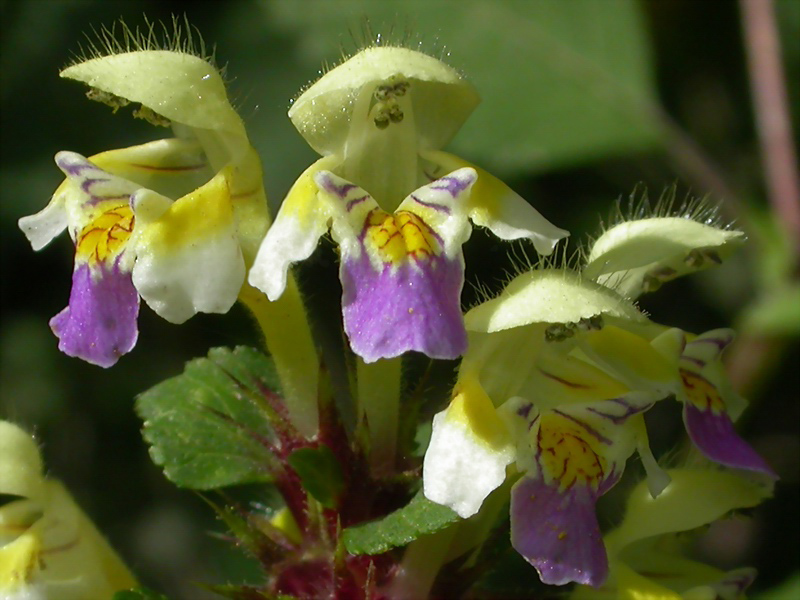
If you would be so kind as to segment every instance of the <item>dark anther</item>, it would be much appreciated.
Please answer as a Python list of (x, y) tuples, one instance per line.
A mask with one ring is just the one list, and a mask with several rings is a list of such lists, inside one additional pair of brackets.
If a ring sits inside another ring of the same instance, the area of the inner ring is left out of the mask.
[(401, 122), (404, 118), (404, 114), (398, 105), (393, 105), (389, 110), (388, 116), (392, 122), (397, 123)]
[(574, 330), (566, 325), (564, 324), (552, 324), (545, 331), (545, 338), (547, 342), (558, 341), (563, 341), (574, 335)]

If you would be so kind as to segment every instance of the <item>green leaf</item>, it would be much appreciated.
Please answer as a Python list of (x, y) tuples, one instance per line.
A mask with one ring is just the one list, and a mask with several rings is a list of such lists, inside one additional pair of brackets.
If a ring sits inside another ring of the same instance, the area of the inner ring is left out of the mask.
[(251, 556), (256, 558), (263, 563), (277, 563), (285, 557), (285, 549), (268, 536), (271, 530), (252, 518), (253, 514), (244, 511), (236, 506), (224, 506), (216, 503), (203, 495), (202, 499), (212, 508), (219, 518), (228, 528), (230, 532), (237, 540), (237, 546), (246, 550)]
[(163, 467), (166, 476), (178, 486), (204, 490), (239, 484), (270, 481), (270, 467), (275, 460), (264, 442), (273, 438), (271, 423), (276, 414), (263, 399), (268, 390), (277, 390), (277, 379), (272, 362), (266, 356), (251, 348), (239, 347), (233, 350), (221, 348), (212, 349), (206, 359), (197, 359), (188, 363), (183, 374), (165, 381), (139, 396), (136, 403), (136, 411), (144, 421), (143, 436), (150, 445), (150, 454), (154, 462)]
[[(405, 43), (414, 48), (420, 39), (422, 50), (442, 57), (466, 74), (484, 100), (451, 145), (454, 152), (496, 173), (549, 169), (601, 157), (647, 149), (660, 142), (661, 128), (652, 57), (640, 4), (634, 0), (543, 0), (432, 2), (425, 0), (344, 1), (312, 0), (305, 3), (307, 10), (297, 11), (295, 0), (265, 0), (269, 24), (297, 37), (296, 53), (307, 60), (309, 77), (324, 63), (338, 62), (341, 45), (354, 49), (375, 39), (357, 33), (366, 21), (373, 34), (381, 33), (384, 43)], [(348, 45), (348, 32), (356, 31), (355, 42)]]
[(300, 600), (295, 596), (269, 592), (258, 587), (248, 585), (226, 584), (198, 584), (203, 588), (230, 600)]
[(423, 535), (436, 532), (455, 522), (459, 519), (458, 515), (449, 508), (432, 502), (423, 496), (421, 490), (406, 506), (388, 515), (380, 520), (348, 528), (343, 533), (343, 540), (346, 550), (352, 554), (379, 554), (395, 547), (404, 545)]
[(334, 454), (327, 446), (322, 445), (316, 448), (302, 448), (292, 453), (288, 458), (289, 465), (293, 468), (300, 478), (303, 488), (325, 507), (330, 508), (335, 508), (339, 497), (344, 489), (344, 481), (341, 466)]
[(757, 600), (792, 600), (800, 597), (800, 572), (796, 572), (787, 578), (784, 582), (777, 586), (753, 596)]
[(800, 285), (793, 283), (789, 283), (764, 292), (761, 297), (743, 311), (740, 328), (744, 331), (751, 331), (763, 335), (784, 336), (788, 337), (800, 335)]
[(139, 589), (119, 591), (115, 593), (112, 600), (169, 600), (165, 595), (158, 593), (146, 588), (137, 588)]

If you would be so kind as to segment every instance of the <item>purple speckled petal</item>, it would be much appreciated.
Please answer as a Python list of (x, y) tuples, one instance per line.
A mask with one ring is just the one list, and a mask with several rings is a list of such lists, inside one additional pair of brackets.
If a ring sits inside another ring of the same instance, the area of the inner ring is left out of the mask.
[(409, 350), (421, 352), (434, 359), (455, 359), (466, 351), (467, 341), (460, 304), (460, 295), (464, 280), (462, 260), (460, 254), (454, 261), (440, 255), (425, 261), (404, 261), (395, 267), (387, 264), (379, 273), (370, 262), (365, 251), (356, 260), (343, 257), (340, 272), (343, 289), (343, 306), (344, 326), (353, 350), (367, 362), (398, 356)]
[(730, 418), (724, 411), (717, 414), (710, 410), (703, 411), (688, 402), (684, 403), (683, 416), (687, 431), (694, 444), (705, 456), (714, 461), (727, 466), (761, 472), (774, 477), (778, 477), (759, 454), (738, 435)]
[(137, 319), (139, 307), (139, 296), (132, 282), (130, 273), (120, 270), (117, 264), (110, 267), (101, 264), (93, 278), (91, 268), (86, 263), (77, 265), (73, 273), (73, 283), (68, 306), (49, 321), (51, 328), (59, 340), (59, 349), (66, 354), (106, 368), (116, 363), (120, 356), (130, 351), (134, 346), (138, 337)]
[(562, 585), (573, 582), (599, 587), (606, 580), (608, 573), (608, 562), (605, 548), (595, 512), (596, 493), (587, 486), (577, 484), (561, 492), (558, 487), (545, 484), (542, 480), (526, 477), (519, 481), (512, 490), (511, 505), (511, 545), (531, 564), (536, 568), (543, 583), (551, 585)]

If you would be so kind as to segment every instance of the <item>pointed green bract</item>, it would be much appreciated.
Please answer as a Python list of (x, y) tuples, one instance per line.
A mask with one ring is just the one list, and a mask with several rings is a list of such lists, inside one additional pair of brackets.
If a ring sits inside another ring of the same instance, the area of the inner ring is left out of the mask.
[(334, 454), (327, 446), (322, 445), (316, 448), (301, 448), (292, 453), (288, 458), (288, 463), (300, 477), (303, 488), (326, 508), (335, 508), (338, 503), (338, 499), (344, 488), (344, 481), (341, 466)]
[(407, 505), (380, 520), (348, 528), (343, 533), (342, 537), (346, 550), (353, 554), (366, 554), (371, 555), (383, 553), (392, 548), (407, 544), (423, 535), (436, 532), (459, 520), (458, 515), (450, 509), (426, 499), (420, 491)]
[(165, 381), (146, 392), (137, 399), (136, 410), (144, 421), (143, 436), (150, 445), (150, 454), (155, 463), (163, 467), (166, 476), (178, 486), (204, 490), (239, 484), (271, 481), (270, 468), (275, 460), (265, 443), (273, 439), (272, 419), (275, 414), (265, 401), (265, 395), (277, 390), (277, 378), (271, 360), (254, 349), (239, 347), (233, 350), (221, 348), (212, 349), (207, 358), (194, 360), (188, 363), (183, 374)]
[(146, 588), (137, 588), (139, 589), (119, 591), (113, 596), (112, 600), (169, 600), (169, 598), (162, 594), (158, 593)]

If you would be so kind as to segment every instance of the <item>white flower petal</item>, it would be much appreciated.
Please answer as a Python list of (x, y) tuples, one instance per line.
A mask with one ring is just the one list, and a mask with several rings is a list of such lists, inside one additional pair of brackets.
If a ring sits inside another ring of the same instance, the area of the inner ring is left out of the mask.
[(0, 421), (0, 494), (18, 496), (38, 499), (41, 494), (42, 462), (38, 447), (32, 437), (18, 426), (6, 421)]
[(58, 189), (46, 207), (34, 215), (23, 217), (18, 221), (18, 225), (31, 244), (33, 250), (38, 251), (49, 243), (67, 227), (68, 221), (64, 203), (64, 189), (70, 182), (65, 182)]
[(422, 147), (441, 148), (450, 140), (480, 101), (475, 89), (457, 71), (438, 60), (423, 53), (406, 48), (389, 46), (379, 46), (365, 49), (326, 73), (296, 99), (289, 112), (290, 119), (309, 144), (320, 154), (342, 153), (353, 121), (367, 116), (355, 113), (355, 100), (363, 89), (371, 94), (376, 85), (396, 80), (410, 83), (407, 94), (411, 96), (417, 133)]
[(289, 267), (292, 263), (306, 259), (313, 253), (321, 236), (328, 230), (331, 215), (328, 209), (328, 204), (318, 201), (318, 189), (313, 177), (318, 171), (333, 168), (339, 160), (333, 157), (326, 157), (317, 161), (304, 171), (294, 184), (287, 195), (273, 224), (268, 231), (259, 249), (248, 277), (249, 283), (266, 294), (273, 301), (280, 297), (286, 286)]
[(505, 480), (506, 468), (514, 459), (515, 449), (507, 429), (488, 398), (475, 380), (470, 378), (459, 383), (460, 389), (447, 409), (434, 417), (432, 437), (424, 458), (423, 469), (423, 494), (431, 501), (448, 506), (465, 519), (477, 513), (486, 497)]
[(487, 227), (498, 237), (505, 240), (528, 239), (532, 241), (537, 252), (544, 255), (550, 255), (558, 241), (568, 236), (569, 232), (553, 225), (530, 204), (499, 179), (481, 168), (458, 157), (445, 152), (429, 150), (421, 153), (422, 157), (448, 172), (461, 168), (468, 167), (475, 169), (478, 177), (472, 189), (467, 208), (470, 218), (475, 225)]
[(225, 313), (234, 305), (245, 276), (245, 265), (235, 232), (231, 231), (214, 239), (204, 239), (202, 243), (167, 254), (139, 251), (132, 275), (134, 284), (142, 298), (160, 316), (173, 323), (182, 323), (198, 312), (211, 313)]
[(223, 79), (216, 68), (203, 59), (187, 53), (162, 50), (146, 50), (120, 53), (95, 58), (72, 65), (61, 72), (59, 76), (83, 82), (91, 87), (143, 105), (170, 120), (198, 129), (223, 131), (246, 140), (243, 123), (229, 102)]
[(431, 501), (450, 507), (463, 518), (467, 518), (477, 513), (486, 497), (504, 481), (506, 466), (513, 461), (513, 453), (508, 449), (498, 452), (481, 443), (465, 424), (448, 421), (443, 411), (433, 418), (433, 433), (430, 444), (425, 456), (423, 471), (424, 494)]
[[(181, 323), (197, 312), (224, 313), (235, 303), (245, 278), (245, 265), (240, 246), (231, 202), (228, 182), (232, 168), (228, 167), (222, 171), (204, 186), (171, 204), (165, 212), (154, 221), (147, 223), (142, 231), (136, 231), (135, 242), (136, 261), (132, 272), (133, 282), (142, 298), (162, 317), (174, 323)], [(137, 195), (139, 207), (145, 219), (155, 217), (165, 206), (156, 193)]]

